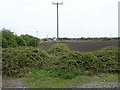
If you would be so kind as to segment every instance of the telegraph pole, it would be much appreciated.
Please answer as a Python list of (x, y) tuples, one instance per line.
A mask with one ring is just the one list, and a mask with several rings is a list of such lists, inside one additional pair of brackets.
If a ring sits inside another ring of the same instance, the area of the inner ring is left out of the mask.
[(58, 3), (54, 3), (52, 2), (53, 5), (57, 5), (57, 42), (59, 42), (59, 24), (58, 20), (59, 22), (58, 13), (58, 5), (62, 5), (63, 3), (64, 2), (60, 3), (56, 2)]
[(37, 33), (37, 39), (38, 37), (38, 30), (36, 31)]

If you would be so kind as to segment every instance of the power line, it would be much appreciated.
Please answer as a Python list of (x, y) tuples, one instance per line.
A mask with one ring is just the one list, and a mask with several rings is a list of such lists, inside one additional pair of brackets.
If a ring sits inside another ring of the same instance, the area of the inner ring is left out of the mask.
[(58, 20), (59, 22), (58, 13), (58, 5), (62, 5), (63, 3), (64, 2), (60, 3), (56, 2), (58, 3), (54, 3), (52, 2), (53, 5), (57, 5), (57, 40), (59, 43), (59, 24)]

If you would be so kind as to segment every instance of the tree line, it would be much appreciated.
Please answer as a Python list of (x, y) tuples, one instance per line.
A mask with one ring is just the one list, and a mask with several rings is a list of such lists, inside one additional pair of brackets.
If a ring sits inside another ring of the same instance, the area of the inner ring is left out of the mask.
[(19, 36), (15, 34), (13, 33), (15, 32), (12, 32), (8, 29), (3, 28), (3, 29), (0, 30), (0, 43), (1, 41), (0, 46), (2, 46), (4, 48), (12, 47), (25, 46), (30, 46), (37, 47), (39, 45), (40, 39), (36, 37), (34, 37), (30, 35), (27, 34), (23, 35), (23, 34)]
[[(71, 41), (72, 40), (73, 42), (73, 40), (77, 41), (84, 40), (98, 40), (102, 41), (115, 40), (119, 40), (120, 38), (120, 37), (87, 37), (75, 38), (61, 37), (57, 38), (60, 40), (58, 41), (68, 41), (66, 40)], [(54, 38), (42, 38), (44, 39), (40, 39), (45, 42), (46, 41), (54, 41)]]

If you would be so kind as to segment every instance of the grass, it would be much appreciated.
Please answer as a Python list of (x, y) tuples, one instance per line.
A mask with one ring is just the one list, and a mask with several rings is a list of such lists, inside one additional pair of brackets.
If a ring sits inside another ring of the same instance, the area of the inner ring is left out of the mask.
[(33, 71), (25, 75), (27, 76), (23, 78), (23, 82), (27, 87), (38, 88), (62, 88), (67, 87), (67, 88), (76, 86), (77, 85), (84, 84), (82, 83), (95, 82), (116, 82), (118, 81), (118, 77), (117, 74), (112, 74), (106, 73), (108, 74), (103, 73), (98, 75), (91, 76), (87, 75), (78, 75), (77, 77), (70, 79), (66, 79), (59, 77), (56, 76), (56, 73), (48, 71), (42, 70), (33, 70)]

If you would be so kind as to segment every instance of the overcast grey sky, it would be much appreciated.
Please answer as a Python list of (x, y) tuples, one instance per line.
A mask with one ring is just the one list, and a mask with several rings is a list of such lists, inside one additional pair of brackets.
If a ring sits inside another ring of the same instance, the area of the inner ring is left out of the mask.
[(112, 36), (113, 37), (117, 37), (118, 35), (118, 2), (119, 0), (0, 0), (0, 30), (1, 28), (5, 28), (9, 29), (14, 32), (18, 35), (23, 34), (27, 34), (35, 36), (37, 36), (37, 30), (39, 38), (44, 38), (48, 36), (49, 37), (56, 37), (56, 27), (57, 29), (56, 22), (56, 5), (52, 5), (52, 1), (55, 2), (61, 2), (63, 1), (63, 5), (60, 5), (59, 8), (59, 27), (60, 37), (78, 37), (76, 38), (83, 37), (108, 37)]

